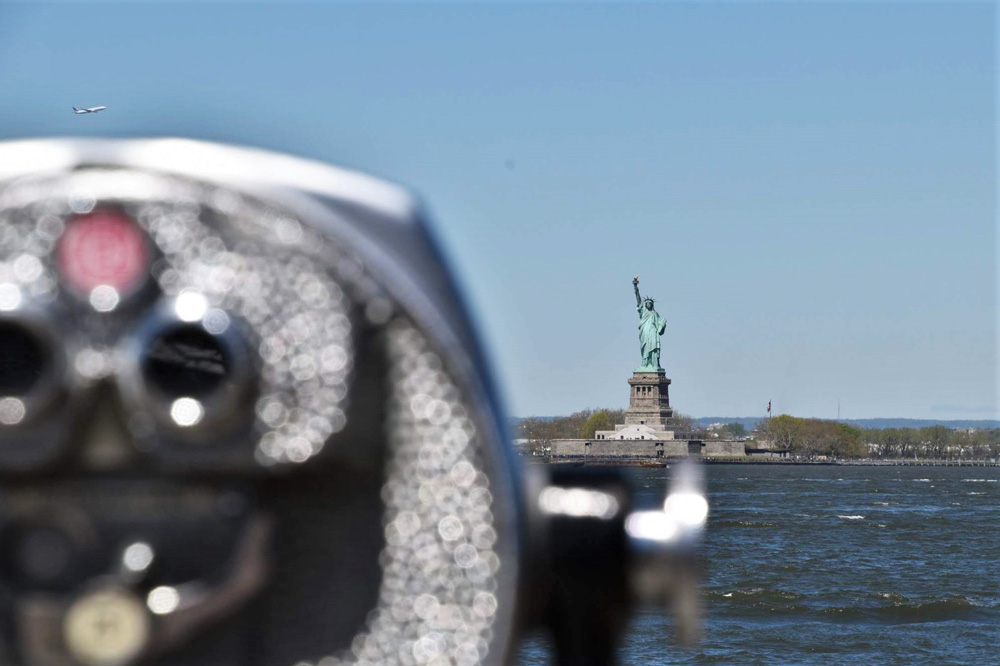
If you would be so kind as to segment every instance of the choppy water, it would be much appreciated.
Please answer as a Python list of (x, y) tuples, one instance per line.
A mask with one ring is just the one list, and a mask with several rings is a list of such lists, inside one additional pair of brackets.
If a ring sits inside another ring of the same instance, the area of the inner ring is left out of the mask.
[[(698, 649), (674, 649), (668, 640), (669, 619), (659, 611), (638, 613), (621, 649), (621, 664), (651, 666), (674, 664), (902, 665), (933, 664), (1000, 665), (1000, 468), (717, 465), (708, 467), (711, 512), (706, 546), (709, 568), (704, 588), (707, 610), (705, 637)], [(548, 646), (541, 637), (525, 642), (517, 662), (521, 666), (552, 663)], [(636, 469), (636, 480), (650, 493), (664, 485), (665, 469)]]

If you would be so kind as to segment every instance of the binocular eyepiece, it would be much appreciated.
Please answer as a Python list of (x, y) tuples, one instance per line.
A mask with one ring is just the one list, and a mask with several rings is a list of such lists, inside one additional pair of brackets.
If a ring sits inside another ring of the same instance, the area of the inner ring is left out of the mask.
[(0, 371), (0, 425), (10, 427), (41, 416), (60, 392), (59, 385), (63, 380), (62, 376), (63, 366), (61, 355), (52, 332), (44, 321), (30, 314), (0, 313), (0, 347), (3, 351)]
[(127, 345), (122, 362), (123, 394), (129, 407), (147, 419), (147, 434), (157, 433), (173, 443), (209, 446), (231, 440), (234, 431), (245, 433), (253, 422), (255, 389), (259, 375), (259, 366), (252, 355), (249, 341), (240, 324), (221, 309), (209, 307), (205, 295), (189, 290), (159, 304), (140, 326)]

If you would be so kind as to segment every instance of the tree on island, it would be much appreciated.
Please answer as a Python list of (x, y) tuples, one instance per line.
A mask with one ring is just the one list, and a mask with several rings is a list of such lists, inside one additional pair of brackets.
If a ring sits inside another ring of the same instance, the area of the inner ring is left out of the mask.
[(787, 415), (781, 415), (776, 417), (759, 422), (757, 427), (758, 441), (766, 442), (777, 448), (790, 450), (793, 454), (807, 456), (830, 456), (844, 458), (867, 457), (868, 448), (862, 438), (862, 431), (857, 428), (834, 421), (800, 418)]
[(740, 423), (734, 423), (725, 424), (719, 431), (721, 436), (735, 439), (746, 435), (746, 428)]
[(583, 426), (579, 436), (584, 439), (593, 439), (596, 431), (608, 431), (613, 430), (615, 424), (607, 411), (602, 410), (593, 413)]
[(675, 411), (671, 419), (672, 423), (668, 428), (681, 433), (696, 433), (705, 430), (698, 425), (694, 417)]

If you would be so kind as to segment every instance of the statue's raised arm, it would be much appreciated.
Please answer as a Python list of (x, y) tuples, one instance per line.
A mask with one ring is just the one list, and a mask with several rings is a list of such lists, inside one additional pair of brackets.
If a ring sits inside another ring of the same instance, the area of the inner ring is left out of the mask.
[(642, 301), (640, 295), (638, 287), (639, 280), (637, 274), (633, 279), (634, 292), (636, 299), (637, 307), (641, 305)]

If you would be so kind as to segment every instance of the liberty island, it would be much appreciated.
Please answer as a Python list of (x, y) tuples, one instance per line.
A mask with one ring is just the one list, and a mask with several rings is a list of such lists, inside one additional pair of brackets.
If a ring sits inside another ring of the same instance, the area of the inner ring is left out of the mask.
[(668, 321), (657, 311), (655, 298), (640, 293), (638, 275), (632, 279), (637, 316), (640, 365), (634, 368), (629, 383), (629, 408), (591, 411), (574, 427), (525, 425), (517, 442), (521, 453), (553, 462), (588, 462), (621, 465), (662, 465), (669, 459), (696, 457), (709, 462), (760, 462), (895, 465), (999, 466), (1000, 429), (988, 424), (958, 428), (936, 425), (920, 428), (887, 428), (875, 425), (866, 430), (838, 421), (794, 417), (786, 414), (760, 420), (748, 435), (742, 425), (737, 431), (714, 423), (700, 429), (692, 418), (674, 412), (670, 402), (671, 380), (662, 366), (661, 341)]

